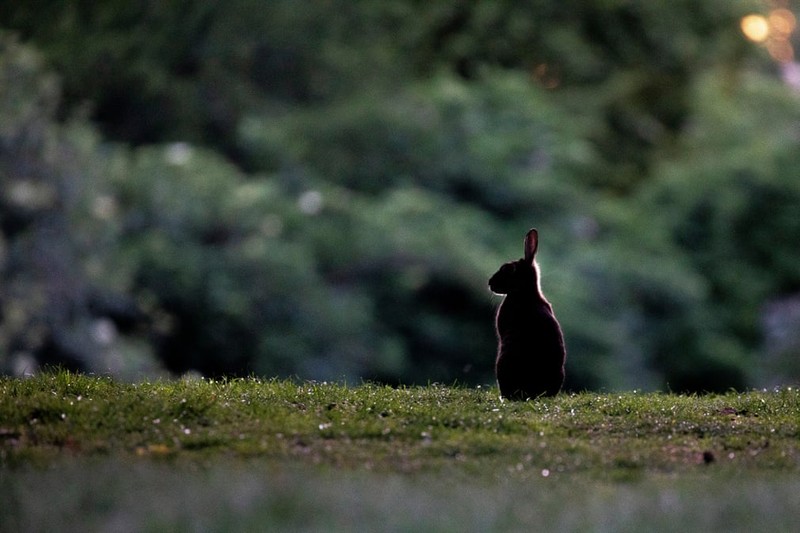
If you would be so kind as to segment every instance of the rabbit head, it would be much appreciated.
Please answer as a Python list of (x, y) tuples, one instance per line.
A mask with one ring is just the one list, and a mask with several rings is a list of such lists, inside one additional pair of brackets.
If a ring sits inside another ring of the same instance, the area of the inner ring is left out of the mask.
[(539, 291), (539, 276), (535, 256), (538, 245), (538, 233), (536, 229), (530, 229), (524, 238), (524, 258), (503, 264), (500, 268), (489, 280), (489, 288), (496, 294), (504, 295), (517, 292), (530, 291)]

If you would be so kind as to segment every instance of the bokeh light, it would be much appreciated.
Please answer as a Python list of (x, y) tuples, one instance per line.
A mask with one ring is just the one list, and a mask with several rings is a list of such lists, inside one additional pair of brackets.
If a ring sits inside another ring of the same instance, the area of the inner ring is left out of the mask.
[(766, 41), (770, 33), (770, 26), (768, 21), (764, 16), (752, 14), (746, 16), (741, 19), (741, 29), (744, 35), (753, 42), (762, 42)]
[(775, 7), (767, 15), (755, 14), (750, 14), (742, 18), (740, 22), (741, 30), (745, 37), (751, 41), (763, 45), (773, 60), (785, 65), (793, 62), (795, 58), (794, 47), (792, 43), (792, 38), (797, 26), (797, 19), (793, 12), (785, 7)]
[(769, 28), (777, 35), (788, 36), (796, 29), (796, 18), (794, 14), (787, 9), (781, 8), (772, 11), (768, 17)]
[(785, 63), (793, 61), (794, 55), (793, 47), (789, 41), (784, 39), (771, 39), (766, 43), (766, 47), (771, 57), (775, 60), (781, 63)]

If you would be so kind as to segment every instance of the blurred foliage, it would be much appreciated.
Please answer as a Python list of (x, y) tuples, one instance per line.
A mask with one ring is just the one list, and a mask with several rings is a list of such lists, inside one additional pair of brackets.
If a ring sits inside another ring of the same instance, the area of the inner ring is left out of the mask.
[(718, 390), (797, 379), (800, 271), (795, 259), (800, 233), (797, 147), (800, 99), (778, 76), (768, 57), (739, 33), (740, 17), (766, 7), (758, 1), (652, 2), (568, 1), (397, 2), (316, 0), (297, 10), (295, 2), (239, 0), (223, 3), (175, 0), (156, 3), (8, 1), (0, 5), (0, 223), (0, 367), (11, 373), (49, 363), (128, 376), (164, 373), (249, 374), (409, 383), (435, 381), (491, 382), (495, 344), (491, 314), (500, 299), (489, 294), (485, 280), (501, 263), (521, 256), (521, 238), (530, 226), (540, 228), (543, 286), (563, 324), (568, 346), (568, 388)]

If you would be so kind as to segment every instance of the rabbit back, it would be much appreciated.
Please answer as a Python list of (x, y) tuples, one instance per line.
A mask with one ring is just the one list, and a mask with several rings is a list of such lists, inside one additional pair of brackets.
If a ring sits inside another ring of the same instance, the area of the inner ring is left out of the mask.
[(566, 356), (562, 331), (549, 303), (543, 299), (533, 298), (529, 295), (508, 294), (501, 304), (496, 317), (496, 327), (498, 339), (498, 350), (495, 365), (496, 378), (502, 396), (509, 399), (522, 400), (544, 396), (553, 396), (561, 390), (565, 377), (564, 365)]

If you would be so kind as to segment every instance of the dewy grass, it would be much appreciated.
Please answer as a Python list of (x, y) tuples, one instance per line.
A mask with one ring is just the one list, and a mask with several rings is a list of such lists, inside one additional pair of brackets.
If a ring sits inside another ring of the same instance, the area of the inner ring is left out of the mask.
[(337, 384), (248, 379), (214, 380), (183, 380), (133, 384), (62, 372), (25, 379), (0, 379), (0, 459), (5, 467), (30, 461), (45, 462), (65, 457), (107, 455), (202, 460), (220, 454), (231, 457), (292, 461), (403, 472), (445, 468), (480, 469), (483, 464), (507, 463), (520, 472), (578, 473), (602, 478), (641, 473), (670, 473), (705, 468), (797, 470), (800, 423), (800, 394), (795, 389), (701, 396), (629, 393), (619, 394), (582, 393), (526, 402), (501, 402), (496, 390), (438, 386), (395, 388), (370, 384), (351, 387)]
[(255, 379), (185, 380), (136, 383), (58, 372), (22, 379), (0, 378), (0, 501), (9, 502), (0, 513), (0, 530), (45, 530), (59, 524), (71, 529), (103, 530), (128, 519), (129, 529), (256, 529), (262, 524), (293, 529), (399, 529), (464, 530), (548, 528), (590, 530), (693, 529), (767, 525), (790, 528), (800, 497), (800, 393), (793, 389), (697, 396), (631, 393), (610, 394), (580, 393), (527, 402), (501, 402), (497, 390), (439, 386), (390, 388), (369, 383), (357, 386)]

